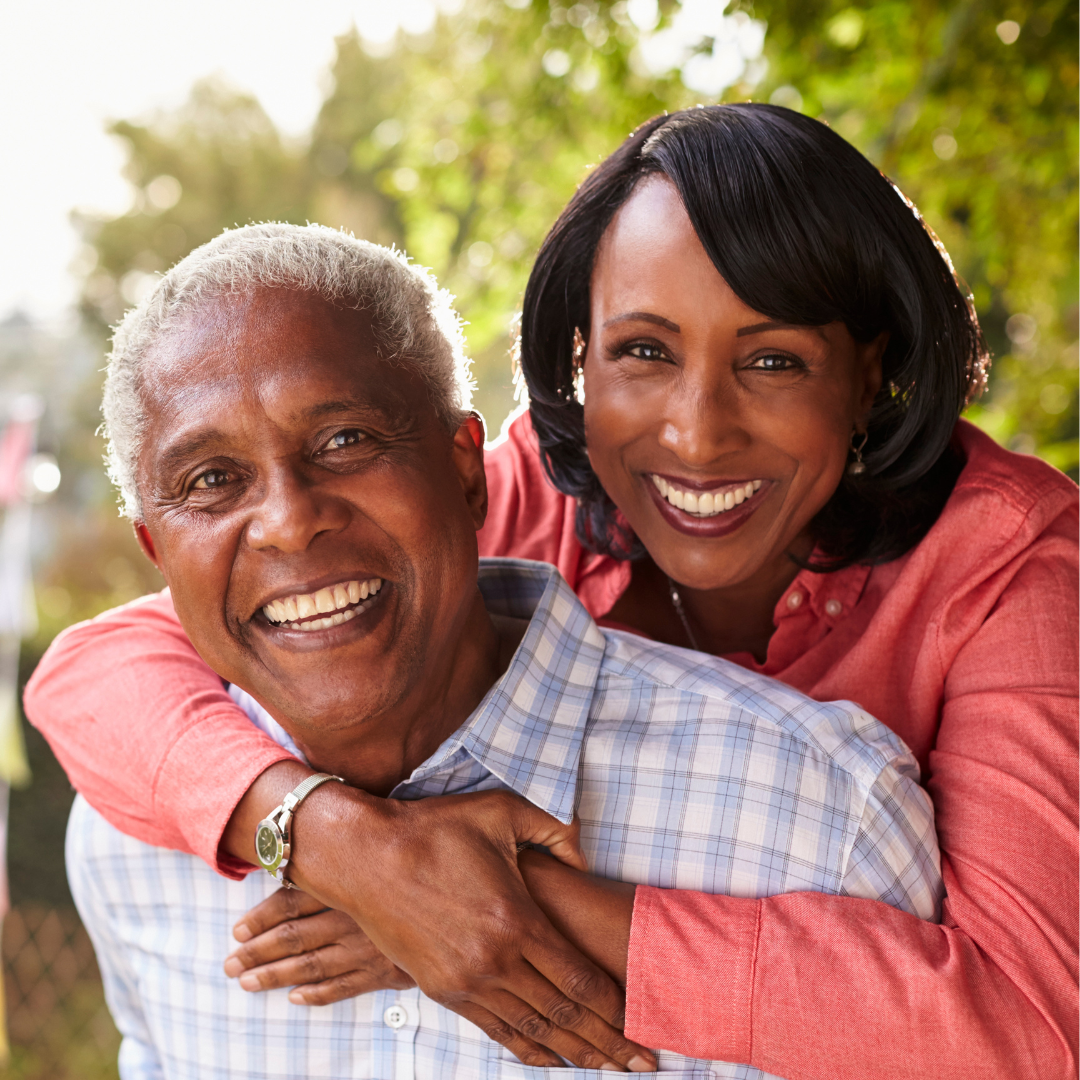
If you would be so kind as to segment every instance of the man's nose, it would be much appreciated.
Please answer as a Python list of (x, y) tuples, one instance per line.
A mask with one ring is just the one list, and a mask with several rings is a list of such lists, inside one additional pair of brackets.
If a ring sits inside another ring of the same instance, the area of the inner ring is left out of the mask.
[(348, 504), (302, 471), (294, 468), (275, 469), (267, 478), (262, 496), (252, 513), (246, 532), (247, 544), (254, 550), (275, 550), (285, 553), (304, 552), (319, 533), (344, 529), (350, 520), (351, 512)]
[(659, 436), (659, 442), (689, 468), (702, 469), (729, 453), (746, 448), (751, 441), (745, 422), (743, 402), (737, 385), (708, 371), (708, 364), (705, 371), (684, 373), (673, 392), (665, 400)]

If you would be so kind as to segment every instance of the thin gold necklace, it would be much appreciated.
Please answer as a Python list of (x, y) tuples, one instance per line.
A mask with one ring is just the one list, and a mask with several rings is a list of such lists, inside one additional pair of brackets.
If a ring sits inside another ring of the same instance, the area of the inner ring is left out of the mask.
[(676, 584), (670, 576), (665, 575), (669, 586), (669, 595), (673, 606), (683, 626), (692, 648), (697, 651), (701, 651), (692, 629)]

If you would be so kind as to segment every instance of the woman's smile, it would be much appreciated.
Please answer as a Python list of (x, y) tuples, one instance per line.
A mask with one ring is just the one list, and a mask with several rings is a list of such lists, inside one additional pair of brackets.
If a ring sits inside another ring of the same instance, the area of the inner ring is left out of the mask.
[(741, 527), (765, 501), (772, 487), (772, 481), (757, 479), (751, 480), (699, 482), (651, 472), (643, 478), (646, 489), (663, 519), (674, 528), (686, 535), (707, 538), (726, 536)]

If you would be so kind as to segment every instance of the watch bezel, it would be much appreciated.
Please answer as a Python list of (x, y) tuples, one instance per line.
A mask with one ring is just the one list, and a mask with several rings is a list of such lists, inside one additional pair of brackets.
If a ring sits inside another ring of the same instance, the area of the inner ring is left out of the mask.
[[(272, 818), (267, 818), (260, 821), (256, 828), (255, 845), (256, 855), (262, 868), (273, 875), (287, 858), (287, 844), (283, 833), (277, 822)], [(259, 840), (263, 833), (264, 829), (271, 833), (275, 841), (276, 857), (271, 862), (265, 859), (260, 848)]]

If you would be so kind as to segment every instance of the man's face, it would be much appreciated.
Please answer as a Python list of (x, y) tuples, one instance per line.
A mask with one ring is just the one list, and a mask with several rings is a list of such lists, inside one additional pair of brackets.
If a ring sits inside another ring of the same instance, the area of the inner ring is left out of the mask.
[(159, 342), (145, 363), (142, 391), (148, 419), (138, 477), (146, 530), (185, 629), (208, 665), (261, 700), (298, 737), (348, 729), (392, 710), (449, 662), (476, 591), (477, 550), (475, 536), (487, 506), (481, 452), (466, 426), (451, 436), (439, 422), (425, 385), (411, 369), (379, 359), (368, 315), (337, 308), (309, 293), (279, 289), (263, 289), (209, 301)]

